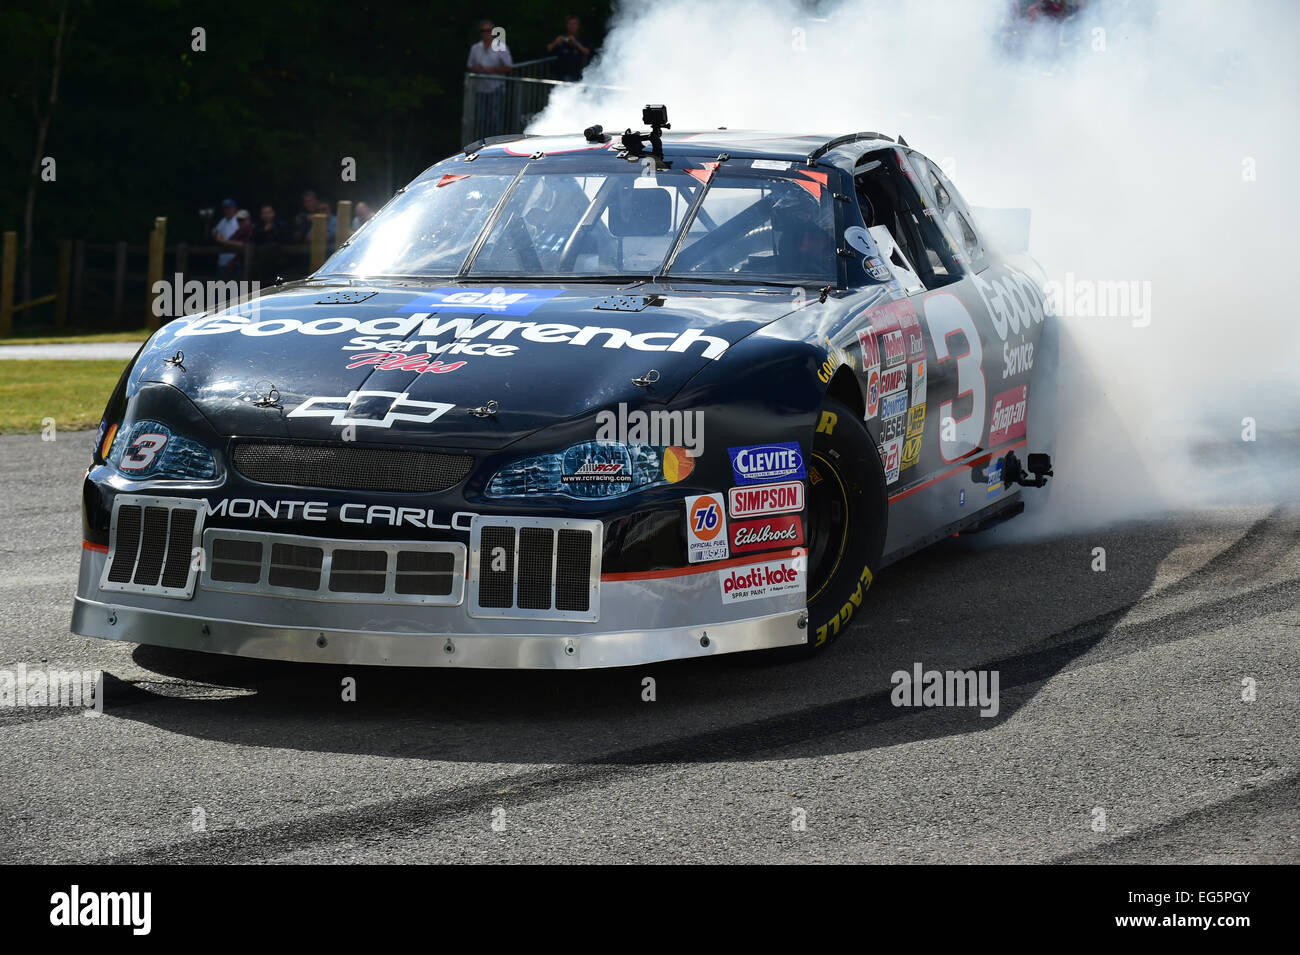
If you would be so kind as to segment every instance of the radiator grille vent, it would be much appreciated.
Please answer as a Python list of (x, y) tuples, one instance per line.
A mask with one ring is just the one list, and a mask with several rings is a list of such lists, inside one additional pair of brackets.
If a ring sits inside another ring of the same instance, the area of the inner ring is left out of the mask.
[(456, 542), (325, 540), (287, 535), (213, 528), (203, 534), (205, 551), (211, 556), (202, 579), (203, 589), (341, 602), (396, 603), (456, 606), (463, 601), (466, 563), (466, 545)]
[(593, 621), (599, 620), (599, 574), (603, 526), (601, 522), (559, 519), (476, 517), (471, 529), (472, 568), (470, 614), (479, 617), (493, 617)]
[(188, 599), (193, 593), (197, 563), (194, 559), (200, 528), (200, 504), (194, 500), (123, 494), (115, 498), (110, 533), (110, 547), (100, 587), (104, 590), (150, 594)]
[(261, 483), (331, 489), (415, 493), (435, 492), (454, 487), (468, 475), (474, 461), (473, 456), (413, 449), (361, 447), (349, 444), (278, 443), (243, 441), (234, 445), (233, 465), (245, 477)]

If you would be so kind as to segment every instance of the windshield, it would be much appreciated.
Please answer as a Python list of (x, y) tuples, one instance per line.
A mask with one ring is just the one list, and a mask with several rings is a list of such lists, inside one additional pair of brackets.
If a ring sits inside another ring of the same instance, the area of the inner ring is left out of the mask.
[(602, 280), (666, 276), (789, 284), (835, 282), (834, 207), (824, 172), (797, 168), (793, 162), (731, 160), (719, 165), (678, 158), (671, 169), (655, 170), (652, 163), (629, 163), (607, 154), (576, 161), (549, 160), (530, 163), (520, 177), (517, 165), (486, 164), (460, 175), (432, 172), (396, 198), (324, 266), (322, 273), (484, 278), (543, 277)]

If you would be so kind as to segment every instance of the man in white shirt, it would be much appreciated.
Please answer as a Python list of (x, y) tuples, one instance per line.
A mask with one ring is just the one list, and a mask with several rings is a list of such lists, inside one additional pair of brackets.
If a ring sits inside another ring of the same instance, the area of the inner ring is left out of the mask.
[[(216, 243), (221, 246), (233, 246), (230, 240), (238, 230), (239, 226), (236, 216), (238, 208), (233, 199), (228, 198), (222, 201), (223, 217), (212, 230), (212, 235)], [(223, 252), (218, 255), (217, 264), (219, 270), (224, 277), (236, 257), (234, 252)]]
[(513, 68), (512, 57), (502, 35), (495, 35), (496, 29), (492, 22), (485, 20), (480, 23), (480, 40), (471, 46), (467, 59), (466, 70), (477, 75), (469, 80), (476, 99), (476, 128), (479, 136), (484, 137), (500, 133), (504, 123), (503, 108), (506, 82), (496, 77), (510, 73)]

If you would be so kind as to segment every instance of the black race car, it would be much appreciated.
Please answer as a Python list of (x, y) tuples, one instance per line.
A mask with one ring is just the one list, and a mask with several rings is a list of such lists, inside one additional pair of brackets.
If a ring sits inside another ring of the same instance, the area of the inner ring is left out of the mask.
[(72, 630), (83, 635), (262, 658), (336, 663), (486, 667), (604, 667), (776, 647), (824, 648), (858, 615), (875, 573), (927, 543), (1019, 513), (1023, 487), (1042, 487), (1050, 473), (1055, 340), (1033, 261), (991, 249), (969, 206), (936, 165), (903, 143), (875, 133), (823, 136), (736, 132), (665, 133), (666, 114), (649, 108), (650, 132), (482, 141), (422, 173), (311, 276), (234, 307), (170, 322), (140, 349), (109, 401), (84, 487), (84, 545)]

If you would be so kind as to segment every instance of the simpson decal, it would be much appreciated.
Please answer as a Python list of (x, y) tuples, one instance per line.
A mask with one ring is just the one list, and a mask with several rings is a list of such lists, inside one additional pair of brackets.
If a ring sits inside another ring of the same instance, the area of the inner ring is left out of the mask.
[(734, 518), (744, 518), (770, 514), (778, 514), (802, 511), (804, 507), (804, 486), (802, 482), (793, 481), (784, 483), (746, 487), (733, 488), (728, 492), (730, 516)]

